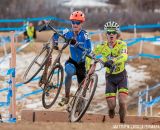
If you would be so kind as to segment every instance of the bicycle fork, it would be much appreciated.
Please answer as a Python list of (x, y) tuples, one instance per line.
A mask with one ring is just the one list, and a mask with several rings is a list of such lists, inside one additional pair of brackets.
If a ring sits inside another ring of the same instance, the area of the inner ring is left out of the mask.
[(44, 84), (46, 84), (47, 79), (48, 75), (48, 69), (52, 62), (52, 56), (51, 54), (48, 58), (48, 61), (47, 59), (46, 63), (44, 67), (44, 70), (41, 78), (39, 82), (39, 87), (41, 87), (43, 89), (41, 86)]

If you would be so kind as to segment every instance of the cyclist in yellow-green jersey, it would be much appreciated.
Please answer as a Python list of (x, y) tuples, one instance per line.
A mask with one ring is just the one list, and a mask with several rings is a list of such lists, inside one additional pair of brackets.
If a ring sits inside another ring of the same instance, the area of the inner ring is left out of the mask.
[[(116, 94), (118, 91), (119, 103), (119, 108), (120, 122), (123, 123), (125, 122), (126, 108), (126, 102), (128, 94), (128, 88), (127, 73), (125, 69), (125, 62), (126, 62), (128, 57), (127, 50), (127, 45), (124, 41), (120, 40), (119, 39), (120, 35), (120, 31), (119, 26), (116, 22), (107, 22), (104, 26), (104, 30), (106, 35), (107, 41), (105, 41), (101, 44), (97, 45), (94, 49), (94, 54), (98, 55), (102, 55), (102, 59), (105, 63), (106, 71), (105, 79), (106, 77), (106, 89), (105, 93), (108, 106), (109, 110), (109, 117), (112, 118), (113, 118), (115, 114), (116, 100)], [(114, 71), (110, 74), (110, 70), (112, 66), (116, 66), (115, 67)], [(89, 67), (89, 63), (87, 67), (88, 69)], [(88, 61), (89, 62), (90, 62), (89, 58)]]

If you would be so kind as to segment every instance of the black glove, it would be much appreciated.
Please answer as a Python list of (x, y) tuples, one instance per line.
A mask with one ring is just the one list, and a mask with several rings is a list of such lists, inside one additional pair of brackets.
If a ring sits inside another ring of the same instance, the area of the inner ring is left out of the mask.
[(113, 61), (112, 60), (108, 60), (110, 61), (105, 62), (104, 67), (112, 68), (110, 67), (112, 67)]
[(59, 50), (59, 47), (56, 45), (55, 45), (52, 47), (56, 50)]
[(75, 39), (70, 39), (69, 42), (69, 44), (74, 45), (77, 43)]

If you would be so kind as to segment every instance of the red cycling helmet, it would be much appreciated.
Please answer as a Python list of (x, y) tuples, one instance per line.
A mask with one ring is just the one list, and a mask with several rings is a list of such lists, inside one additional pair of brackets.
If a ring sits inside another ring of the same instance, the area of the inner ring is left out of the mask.
[(74, 11), (70, 16), (69, 20), (70, 19), (71, 20), (75, 20), (83, 22), (85, 21), (85, 16), (83, 12), (81, 11)]

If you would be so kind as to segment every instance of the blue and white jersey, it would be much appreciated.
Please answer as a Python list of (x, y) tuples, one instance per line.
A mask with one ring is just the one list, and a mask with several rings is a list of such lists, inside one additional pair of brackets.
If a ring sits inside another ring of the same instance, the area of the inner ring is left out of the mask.
[[(91, 49), (91, 45), (90, 38), (88, 36), (87, 32), (85, 30), (81, 30), (78, 34), (79, 35), (75, 36), (73, 31), (66, 29), (64, 30), (63, 31), (63, 35), (68, 39), (75, 39), (79, 45), (89, 50), (88, 54), (89, 52), (90, 54)], [(78, 62), (83, 62), (85, 61), (85, 57), (83, 57), (83, 51), (79, 49), (80, 48), (73, 46), (75, 45), (70, 45), (69, 50), (70, 48), (70, 56), (75, 62), (80, 63)], [(53, 36), (53, 40), (56, 41), (58, 41), (58, 37), (59, 38), (55, 33)]]

